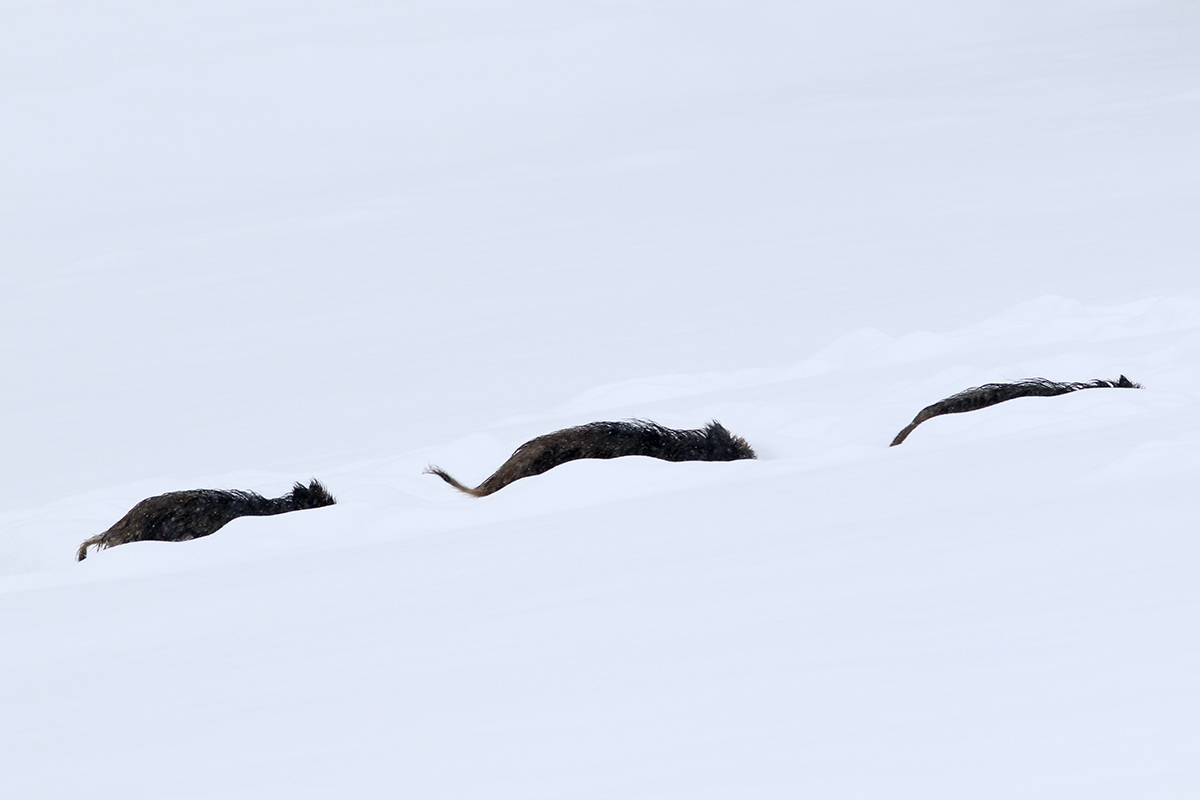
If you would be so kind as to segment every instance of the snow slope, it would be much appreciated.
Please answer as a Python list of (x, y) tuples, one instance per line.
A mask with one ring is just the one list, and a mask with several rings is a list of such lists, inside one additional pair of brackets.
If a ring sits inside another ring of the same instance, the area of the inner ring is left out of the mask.
[[(1195, 510), (1200, 464), (1200, 286), (1195, 219), (1200, 211), (1200, 11), (1174, 2), (888, 3), (271, 3), (155, 5), (131, 2), (9, 5), (0, 32), (0, 303), (7, 457), (0, 467), (0, 797), (627, 797), (1193, 797), (1200, 788)], [(690, 428), (715, 417), (758, 449), (758, 462), (672, 464), (637, 458), (569, 464), (477, 501), (420, 472), (431, 461), (474, 483), (529, 437), (583, 421), (637, 417)], [(74, 564), (74, 548), (149, 494), (223, 485), (276, 494), (315, 474), (340, 498), (336, 507), (235, 522), (206, 540), (126, 545)], [(973, 384), (1038, 375), (1073, 381), (1123, 373), (1147, 387), (1025, 399), (925, 423), (898, 449), (886, 445), (921, 407)]]

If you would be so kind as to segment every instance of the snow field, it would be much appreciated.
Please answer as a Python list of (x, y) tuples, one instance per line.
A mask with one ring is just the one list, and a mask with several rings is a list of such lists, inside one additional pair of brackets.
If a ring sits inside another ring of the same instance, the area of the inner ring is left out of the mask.
[[(1196, 271), (1200, 120), (1196, 9), (1178, 2), (840, 3), (273, 2), (149, 4), (136, 1), (6, 6), (0, 32), (0, 402), (6, 424), (0, 494), (0, 798), (730, 798), (1195, 797), (1198, 775), (1195, 490), (1200, 471), (1200, 271)], [(420, 472), (434, 462), (468, 483), (485, 477), (525, 440), (572, 424), (631, 416), (689, 428), (716, 418), (758, 450), (757, 462), (669, 464), (641, 458), (571, 463), (477, 501)], [(74, 563), (74, 549), (148, 495), (207, 485), (279, 494), (313, 476), (327, 483), (339, 505), (276, 517), (240, 519), (204, 540), (124, 545)], [(1147, 387), (1025, 399), (925, 423), (899, 448), (886, 446), (922, 407), (971, 385), (1034, 376), (1077, 381), (1123, 374)]]

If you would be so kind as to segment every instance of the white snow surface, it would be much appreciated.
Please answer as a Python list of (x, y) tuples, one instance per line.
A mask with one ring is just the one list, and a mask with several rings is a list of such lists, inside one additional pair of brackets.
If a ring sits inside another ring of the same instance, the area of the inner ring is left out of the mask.
[[(0, 798), (72, 798), (1191, 798), (1200, 796), (1200, 223), (1200, 6), (1179, 0), (737, 2), (263, 0), (9, 2), (0, 11), (0, 350), (4, 443), (0, 484)], [(758, 461), (674, 464), (643, 458), (574, 462), (475, 500), (421, 471), (433, 462), (473, 485), (529, 438), (572, 424), (627, 417), (695, 428), (715, 418), (756, 447)], [(128, 544), (74, 563), (75, 548), (151, 494), (206, 486), (276, 494), (317, 476), (340, 500), (334, 507), (233, 522), (207, 539)], [(1033, 376), (1079, 381), (1123, 374), (1146, 387), (1024, 399), (925, 422), (897, 449), (890, 440), (923, 406), (975, 384)]]

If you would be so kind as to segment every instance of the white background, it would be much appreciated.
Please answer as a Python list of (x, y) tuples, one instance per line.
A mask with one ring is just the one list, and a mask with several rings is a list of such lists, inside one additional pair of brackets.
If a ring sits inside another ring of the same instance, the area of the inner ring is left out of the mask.
[[(1197, 486), (1200, 475), (1200, 11), (1192, 3), (1133, 0), (753, 2), (15, 2), (0, 12), (0, 420), (0, 796), (19, 798), (393, 798), (1194, 797), (1200, 789)], [(677, 465), (640, 458), (570, 464), (477, 501), (420, 472), (431, 461), (474, 485), (528, 438), (571, 424), (631, 416), (695, 428), (716, 417), (759, 450), (758, 462)], [(340, 498), (335, 508), (236, 521), (206, 540), (125, 545), (75, 564), (74, 549), (150, 494), (212, 485), (278, 494), (315, 475)], [(923, 424), (900, 449), (886, 446), (921, 407), (974, 384), (1033, 376), (1078, 381), (1123, 373), (1147, 388), (1020, 400)]]

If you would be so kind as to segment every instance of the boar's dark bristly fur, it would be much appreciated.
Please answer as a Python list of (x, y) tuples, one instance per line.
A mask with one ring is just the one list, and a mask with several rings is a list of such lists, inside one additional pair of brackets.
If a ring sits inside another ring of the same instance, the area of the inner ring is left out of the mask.
[(755, 452), (743, 438), (734, 436), (715, 420), (702, 429), (675, 430), (644, 419), (614, 422), (596, 422), (561, 430), (535, 438), (519, 447), (507, 461), (480, 485), (474, 488), (467, 487), (436, 466), (429, 466), (424, 472), (439, 476), (452, 486), (475, 497), (486, 496), (521, 478), (538, 475), (567, 462), (580, 459), (609, 459), (626, 456), (647, 456), (669, 461), (729, 461), (755, 458)]
[(204, 489), (172, 492), (146, 499), (140, 502), (108, 530), (83, 542), (77, 553), (77, 561), (84, 560), (91, 545), (103, 549), (130, 542), (147, 540), (166, 541), (184, 541), (210, 535), (234, 519), (243, 516), (264, 516), (332, 505), (337, 501), (318, 480), (313, 479), (308, 487), (297, 482), (290, 493), (279, 498), (269, 499), (250, 491)]
[(890, 446), (899, 445), (921, 423), (935, 416), (973, 411), (1020, 397), (1044, 397), (1060, 395), (1084, 389), (1099, 388), (1141, 388), (1140, 384), (1133, 383), (1122, 374), (1118, 380), (1096, 380), (1084, 382), (1054, 382), (1039, 377), (1008, 383), (993, 383), (967, 389), (923, 409), (910, 424), (898, 433)]

